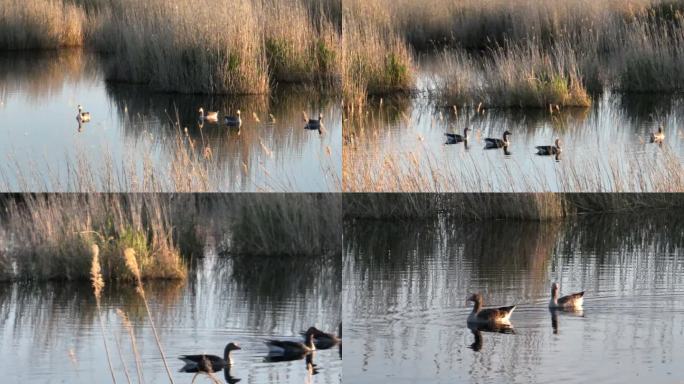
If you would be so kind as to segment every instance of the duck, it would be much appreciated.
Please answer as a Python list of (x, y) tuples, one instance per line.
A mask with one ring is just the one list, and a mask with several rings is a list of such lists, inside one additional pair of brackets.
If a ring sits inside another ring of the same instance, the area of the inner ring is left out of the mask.
[(306, 341), (304, 343), (296, 341), (282, 340), (276, 340), (272, 339), (265, 342), (269, 349), (269, 354), (280, 355), (304, 355), (316, 350), (314, 342), (314, 334), (307, 330), (305, 337)]
[(485, 147), (486, 149), (495, 148), (504, 148), (508, 147), (510, 143), (509, 139), (508, 139), (511, 134), (508, 130), (503, 133), (503, 139), (493, 138), (485, 138)]
[(650, 136), (650, 139), (651, 143), (661, 143), (664, 141), (665, 137), (663, 130), (663, 126), (661, 124), (658, 128), (657, 132), (652, 132)]
[(235, 350), (239, 350), (242, 348), (236, 343), (232, 342), (227, 344), (224, 350), (224, 357), (222, 358), (218, 356), (201, 354), (199, 355), (183, 355), (179, 356), (179, 359), (185, 362), (185, 366), (181, 368), (180, 372), (187, 372), (191, 373), (204, 372), (210, 373), (217, 372), (228, 367), (232, 366), (232, 359), (230, 353)]
[(478, 292), (469, 296), (466, 302), (471, 301), (474, 303), (473, 309), (467, 319), (467, 324), (499, 325), (497, 324), (506, 325), (510, 324), (510, 317), (516, 307), (515, 305), (503, 307), (483, 309), (483, 301), (482, 297)]
[(465, 127), (462, 135), (457, 134), (453, 133), (445, 133), (447, 140), (445, 144), (449, 145), (450, 144), (456, 144), (462, 142), (466, 142), (468, 141), (470, 128), (469, 127)]
[(236, 112), (236, 116), (232, 116), (226, 115), (224, 118), (225, 124), (230, 127), (241, 127), (242, 124), (241, 113), (239, 109)]
[[(341, 338), (331, 333), (327, 333), (317, 329), (314, 325), (305, 332), (300, 332), (305, 337), (308, 333), (313, 334), (315, 345), (317, 349), (327, 349), (341, 342)], [(340, 328), (341, 331), (341, 325)]]
[(200, 118), (200, 120), (204, 121), (213, 122), (217, 122), (218, 120), (218, 112), (216, 111), (209, 111), (205, 112), (203, 108), (199, 108)]
[(560, 139), (557, 138), (554, 142), (554, 146), (536, 146), (537, 151), (537, 155), (547, 156), (548, 155), (559, 155), (562, 151), (561, 147), (561, 143)]
[(578, 309), (582, 307), (583, 303), (583, 299), (584, 291), (567, 295), (559, 298), (559, 283), (554, 282), (551, 287), (551, 298), (549, 302), (549, 309)]
[(80, 105), (78, 105), (78, 113), (76, 118), (79, 123), (85, 123), (90, 121), (91, 120), (91, 116), (90, 112), (85, 112), (83, 111), (83, 107)]
[(319, 113), (318, 120), (314, 119), (306, 119), (306, 114), (305, 116), (305, 120), (306, 124), (304, 128), (310, 130), (316, 130), (320, 131), (323, 126), (323, 125), (322, 121), (323, 117), (322, 113)]

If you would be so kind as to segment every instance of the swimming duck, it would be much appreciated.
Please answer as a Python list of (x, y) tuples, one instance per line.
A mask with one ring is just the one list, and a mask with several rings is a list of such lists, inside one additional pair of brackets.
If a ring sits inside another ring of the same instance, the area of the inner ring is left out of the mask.
[(90, 112), (84, 112), (82, 106), (78, 104), (78, 113), (76, 118), (79, 123), (85, 123), (90, 121), (91, 117)]
[(269, 354), (286, 355), (303, 355), (316, 350), (314, 342), (314, 334), (308, 330), (305, 337), (307, 341), (304, 343), (295, 341), (281, 340), (267, 340), (265, 342), (269, 349)]
[(554, 142), (554, 146), (536, 146), (537, 151), (537, 155), (543, 155), (541, 156), (552, 155), (558, 155), (562, 152), (560, 139), (557, 138)]
[(217, 122), (218, 120), (218, 112), (216, 111), (207, 111), (206, 114), (203, 108), (199, 108), (200, 118), (200, 120), (204, 121), (213, 122)]
[(508, 139), (511, 134), (508, 130), (503, 133), (503, 139), (493, 138), (485, 138), (485, 147), (486, 149), (495, 148), (507, 148), (510, 143), (509, 139)]
[(225, 116), (224, 120), (226, 125), (230, 127), (241, 127), (242, 123), (240, 110), (238, 109), (236, 112), (236, 116)]
[(327, 349), (332, 347), (337, 344), (342, 340), (338, 337), (331, 333), (327, 333), (320, 330), (313, 326), (305, 332), (301, 332), (302, 335), (306, 337), (307, 334), (312, 334), (314, 338), (315, 345), (317, 349)]
[(657, 132), (653, 133), (653, 131), (650, 136), (651, 143), (661, 143), (664, 141), (665, 137), (663, 130), (663, 126), (661, 124), (658, 128)]
[(203, 354), (199, 355), (183, 355), (178, 357), (187, 364), (179, 371), (182, 372), (196, 373), (199, 372), (208, 372), (210, 373), (217, 372), (232, 365), (232, 359), (229, 353), (234, 350), (240, 350), (241, 348), (238, 344), (231, 342), (225, 348), (223, 358), (213, 355), (207, 355)]
[(581, 308), (583, 304), (583, 299), (584, 291), (567, 295), (559, 298), (559, 287), (558, 283), (553, 283), (551, 291), (551, 298), (549, 304), (549, 308), (556, 309), (568, 309)]
[(319, 118), (318, 120), (312, 119), (308, 119), (308, 122), (305, 116), (305, 118), (306, 124), (304, 128), (310, 130), (316, 130), (320, 131), (323, 125), (322, 120), (323, 116), (322, 113), (319, 113)]
[(445, 133), (447, 140), (445, 144), (456, 144), (462, 142), (467, 142), (469, 137), (469, 131), (470, 131), (469, 127), (465, 127), (462, 135), (457, 134), (453, 133)]
[(466, 303), (471, 300), (474, 304), (473, 309), (467, 320), (467, 324), (485, 324), (489, 325), (504, 324), (508, 324), (510, 323), (509, 319), (516, 306), (515, 305), (511, 306), (495, 308), (482, 309), (483, 303), (482, 295), (476, 293), (469, 296)]

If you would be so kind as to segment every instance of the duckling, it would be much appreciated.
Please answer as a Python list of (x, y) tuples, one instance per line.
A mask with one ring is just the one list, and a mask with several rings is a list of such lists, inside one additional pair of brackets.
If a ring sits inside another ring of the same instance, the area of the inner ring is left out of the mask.
[(239, 109), (236, 112), (236, 116), (230, 116), (228, 115), (224, 117), (225, 124), (230, 127), (241, 127), (242, 124), (241, 113)]
[(548, 155), (558, 155), (562, 152), (560, 139), (557, 138), (554, 142), (554, 146), (536, 146), (537, 151), (537, 155), (547, 156)]
[(78, 104), (78, 113), (76, 118), (79, 123), (85, 123), (90, 121), (91, 120), (91, 116), (90, 112), (84, 112), (82, 106)]
[(467, 324), (485, 324), (489, 325), (504, 324), (510, 324), (510, 317), (516, 307), (515, 305), (511, 306), (495, 308), (482, 309), (483, 304), (483, 300), (481, 295), (477, 293), (468, 296), (466, 303), (471, 300), (474, 304), (473, 309), (467, 320)]
[(465, 127), (462, 135), (457, 134), (453, 133), (445, 133), (446, 138), (447, 136), (447, 141), (444, 143), (448, 145), (460, 143), (461, 142), (467, 142), (469, 138), (469, 133), (470, 129), (469, 127)]
[(191, 373), (202, 372), (206, 372), (210, 373), (217, 372), (232, 365), (232, 359), (230, 355), (231, 351), (242, 349), (238, 344), (231, 342), (224, 348), (224, 357), (222, 358), (218, 356), (201, 354), (202, 355), (183, 355), (178, 357), (187, 364), (181, 368), (180, 372), (187, 372)]
[(510, 143), (509, 139), (508, 139), (511, 134), (508, 130), (503, 133), (503, 139), (493, 138), (485, 138), (485, 149), (500, 148), (504, 148), (508, 147)]
[(658, 128), (657, 132), (652, 132), (650, 135), (650, 139), (651, 143), (661, 143), (664, 141), (665, 137), (663, 130), (663, 126), (661, 124)]
[(204, 121), (213, 122), (217, 122), (218, 120), (218, 111), (207, 111), (206, 114), (203, 108), (199, 108), (200, 118), (200, 120)]
[(559, 287), (558, 283), (552, 283), (551, 298), (549, 304), (549, 308), (556, 309), (578, 309), (582, 307), (583, 303), (583, 299), (584, 291), (567, 295), (559, 298)]

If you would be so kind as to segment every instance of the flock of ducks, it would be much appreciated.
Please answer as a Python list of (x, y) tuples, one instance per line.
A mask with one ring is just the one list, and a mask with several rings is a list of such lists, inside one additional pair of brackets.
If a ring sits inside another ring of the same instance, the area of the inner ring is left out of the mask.
[[(510, 144), (510, 136), (512, 135), (510, 131), (506, 130), (501, 139), (497, 138), (485, 138), (485, 149), (496, 149), (503, 148), (507, 155), (508, 154), (507, 150)], [(562, 151), (561, 142), (559, 138), (557, 138), (553, 145), (537, 146), (536, 145), (537, 155), (544, 156), (554, 155), (558, 158)], [(445, 144), (450, 145), (462, 143), (468, 148), (468, 144), (470, 129), (469, 127), (465, 127), (462, 135), (454, 133), (445, 133), (446, 139), (447, 137)], [(663, 131), (663, 127), (661, 124), (655, 132), (650, 133), (650, 143), (663, 143), (665, 139), (665, 135)]]
[[(313, 354), (316, 350), (328, 349), (341, 344), (342, 325), (340, 322), (337, 335), (324, 332), (312, 326), (306, 332), (302, 332), (303, 341), (269, 339), (264, 341), (270, 351), (265, 360), (269, 362), (290, 361), (306, 358), (307, 368), (315, 371), (315, 364), (313, 364)], [(228, 382), (236, 382), (241, 379), (228, 379), (233, 362), (231, 352), (242, 349), (237, 343), (231, 342), (225, 346), (223, 357), (205, 354), (189, 355), (182, 355), (178, 358), (185, 363), (179, 372), (210, 374), (224, 370)]]
[[(493, 327), (500, 326), (510, 326), (510, 318), (516, 307), (515, 305), (495, 308), (483, 309), (483, 299), (480, 294), (476, 293), (471, 295), (467, 298), (467, 302), (474, 302), (473, 309), (467, 319), (468, 324), (491, 326)], [(565, 296), (559, 297), (559, 287), (558, 283), (553, 283), (551, 287), (551, 298), (548, 305), (549, 309), (554, 310), (569, 310), (573, 311), (582, 309), (583, 301), (584, 291), (570, 294)]]
[[(318, 131), (321, 135), (324, 128), (323, 123), (323, 114), (319, 112), (318, 119), (309, 119), (304, 112), (304, 120), (305, 124), (304, 129)], [(211, 123), (217, 123), (219, 119), (219, 111), (206, 111), (201, 106), (198, 111), (199, 115), (199, 121), (202, 123), (206, 122)], [(241, 116), (241, 112), (238, 108), (235, 115), (224, 115), (224, 121), (225, 125), (231, 128), (240, 128), (243, 123)], [(84, 112), (82, 106), (78, 104), (78, 112), (76, 118), (78, 122), (80, 130), (82, 124), (91, 121), (91, 116), (90, 112)], [(270, 115), (273, 122), (275, 122), (273, 115)]]

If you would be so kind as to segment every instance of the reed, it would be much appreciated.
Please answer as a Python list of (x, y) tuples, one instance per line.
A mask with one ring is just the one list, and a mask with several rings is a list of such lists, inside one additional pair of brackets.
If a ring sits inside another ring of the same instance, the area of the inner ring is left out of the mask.
[(120, 318), (123, 326), (126, 330), (129, 336), (136, 363), (136, 370), (138, 379), (138, 383), (144, 383), (143, 375), (142, 362), (137, 346), (136, 338), (133, 329), (132, 325), (128, 317), (124, 311), (117, 308), (116, 311), (117, 316)]
[(237, 208), (235, 217), (230, 219), (229, 226), (232, 238), (226, 252), (237, 255), (269, 256), (288, 255), (315, 257), (336, 252), (341, 246), (340, 230), (341, 210), (341, 197), (332, 195), (316, 194), (277, 195), (250, 194), (228, 197), (226, 203)]
[(411, 52), (408, 46), (396, 33), (393, 29), (379, 21), (383, 19), (383, 10), (377, 7), (371, 2), (353, 0), (344, 2), (343, 24), (344, 68), (344, 79), (343, 92), (346, 105), (362, 104), (366, 95), (383, 94), (395, 92), (408, 92), (414, 89), (415, 71)]
[(168, 207), (154, 195), (78, 195), (60, 194), (30, 195), (26, 194), (17, 199), (11, 198), (5, 201), (7, 213), (6, 229), (17, 238), (16, 246), (10, 248), (7, 255), (13, 262), (13, 267), (7, 272), (12, 279), (31, 280), (56, 279), (83, 280), (89, 278), (88, 272), (91, 267), (91, 244), (98, 244), (99, 273), (106, 279), (132, 279), (120, 255), (123, 249), (134, 248), (139, 256), (144, 278), (183, 279), (186, 275), (186, 268), (178, 249), (177, 242), (185, 240), (176, 238), (168, 213)]
[(165, 354), (162, 347), (146, 297), (142, 279), (142, 274), (139, 267), (135, 249), (133, 248), (126, 248), (123, 252), (123, 256), (126, 266), (131, 274), (133, 275), (136, 286), (136, 291), (143, 301), (150, 323), (155, 339), (158, 348), (166, 371), (170, 381), (173, 384), (174, 381), (166, 360)]
[(113, 382), (116, 383), (116, 379), (114, 373), (109, 350), (106, 338), (106, 334), (104, 324), (101, 313), (101, 307), (100, 303), (102, 290), (104, 287), (104, 281), (102, 277), (100, 261), (99, 260), (99, 247), (94, 243), (91, 248), (92, 256), (92, 261), (90, 273), (93, 290), (96, 302), (97, 312), (104, 345), (110, 373)]
[(0, 50), (53, 49), (68, 47), (81, 46), (84, 42), (83, 34), (86, 21), (85, 14), (81, 8), (62, 0), (1, 0), (0, 5)]

